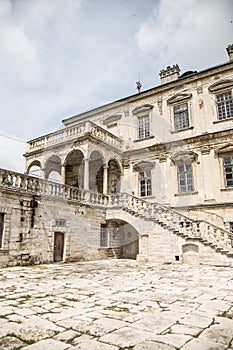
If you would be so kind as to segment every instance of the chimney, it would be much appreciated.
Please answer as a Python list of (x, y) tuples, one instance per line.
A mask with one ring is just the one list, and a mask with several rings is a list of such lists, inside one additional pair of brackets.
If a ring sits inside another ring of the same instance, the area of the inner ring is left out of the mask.
[(230, 62), (231, 61), (233, 60), (233, 44), (229, 44), (231, 45), (227, 45), (229, 46), (226, 48), (229, 58)]
[(170, 67), (169, 65), (166, 69), (162, 69), (159, 74), (160, 74), (161, 84), (164, 84), (178, 79), (179, 78), (179, 74), (180, 70), (179, 66), (177, 64)]

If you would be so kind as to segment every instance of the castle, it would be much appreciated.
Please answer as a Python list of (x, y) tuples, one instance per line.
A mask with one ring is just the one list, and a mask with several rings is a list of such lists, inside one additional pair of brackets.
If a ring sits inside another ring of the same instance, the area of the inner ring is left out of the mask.
[[(26, 165), (24, 174), (0, 168), (0, 266), (46, 263), (57, 261), (74, 261), (113, 258), (127, 258), (136, 259), (140, 262), (207, 264), (233, 266), (233, 99), (233, 45), (228, 45), (227, 50), (229, 58), (227, 62), (198, 72), (190, 71), (180, 74), (179, 65), (174, 65), (160, 71), (161, 84), (142, 93), (138, 84), (138, 93), (63, 120), (64, 128), (29, 141), (25, 155)], [(39, 177), (33, 176), (35, 169), (41, 173)]]

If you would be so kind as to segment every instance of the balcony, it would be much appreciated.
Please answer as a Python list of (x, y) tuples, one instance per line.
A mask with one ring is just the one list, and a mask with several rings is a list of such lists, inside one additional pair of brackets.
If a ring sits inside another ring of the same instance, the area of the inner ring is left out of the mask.
[(100, 142), (104, 142), (114, 148), (121, 150), (122, 148), (123, 140), (116, 136), (99, 126), (93, 123), (94, 122), (87, 121), (74, 126), (65, 128), (38, 138), (28, 141), (28, 147), (25, 155), (31, 154), (30, 153), (42, 150), (48, 147), (53, 147), (53, 146), (61, 144), (65, 142), (74, 141), (84, 136), (88, 135), (95, 138)]

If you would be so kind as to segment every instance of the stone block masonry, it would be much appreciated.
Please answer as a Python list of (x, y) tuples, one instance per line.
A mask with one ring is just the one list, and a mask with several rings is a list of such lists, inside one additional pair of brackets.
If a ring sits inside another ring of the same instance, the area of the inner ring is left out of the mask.
[(1, 288), (0, 295), (0, 348), (5, 350), (10, 349), (36, 350), (49, 349), (114, 350), (128, 349), (135, 350), (188, 350), (233, 349), (233, 290), (232, 271), (231, 267), (193, 266), (177, 264), (140, 264), (133, 260), (122, 259), (87, 262), (41, 265), (26, 267), (9, 267), (1, 270), (0, 277)]

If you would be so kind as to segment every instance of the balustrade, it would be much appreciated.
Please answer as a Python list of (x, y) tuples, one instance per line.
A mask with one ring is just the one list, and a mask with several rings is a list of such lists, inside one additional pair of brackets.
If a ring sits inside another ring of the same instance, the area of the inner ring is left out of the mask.
[(62, 142), (71, 140), (75, 138), (83, 136), (86, 132), (100, 140), (100, 141), (105, 142), (118, 149), (121, 149), (122, 142), (123, 141), (116, 136), (110, 133), (106, 130), (89, 121), (87, 122), (81, 123), (77, 125), (72, 127), (68, 127), (50, 134), (41, 137), (37, 139), (32, 140), (28, 142), (28, 148), (27, 153), (31, 152), (61, 143)]
[(57, 198), (63, 198), (67, 200), (75, 200), (96, 206), (101, 206), (109, 209), (117, 207), (127, 210), (134, 215), (138, 215), (156, 222), (171, 230), (176, 231), (185, 236), (191, 238), (198, 238), (207, 243), (211, 243), (218, 248), (232, 250), (232, 236), (229, 232), (206, 221), (202, 220), (194, 220), (167, 207), (157, 203), (151, 203), (126, 193), (107, 195), (62, 184), (44, 180), (27, 175), (2, 169), (0, 169), (0, 187), (15, 190), (26, 192), (42, 196), (47, 196)]

